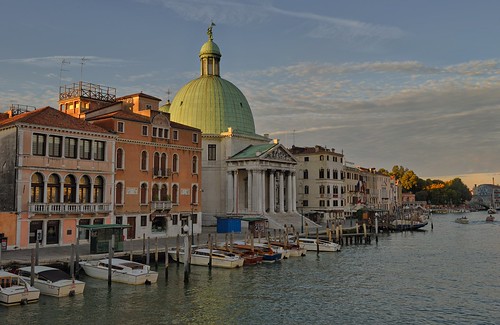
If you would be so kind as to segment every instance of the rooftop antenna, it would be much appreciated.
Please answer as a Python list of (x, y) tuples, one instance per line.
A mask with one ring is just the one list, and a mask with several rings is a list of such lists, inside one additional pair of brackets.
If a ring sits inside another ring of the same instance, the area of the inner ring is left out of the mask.
[(61, 86), (62, 82), (62, 72), (65, 71), (69, 71), (65, 69), (63, 69), (63, 65), (66, 64), (70, 64), (70, 61), (66, 60), (67, 59), (62, 59), (60, 69), (60, 81), (59, 85)]
[(166, 93), (167, 95), (167, 102), (170, 102), (170, 96), (171, 92), (170, 89), (167, 89)]
[(84, 57), (82, 57), (81, 60), (81, 76), (80, 81), (83, 81), (83, 67), (86, 61), (91, 60)]
[(295, 146), (295, 131), (296, 131), (294, 128), (293, 133), (292, 142), (292, 146)]

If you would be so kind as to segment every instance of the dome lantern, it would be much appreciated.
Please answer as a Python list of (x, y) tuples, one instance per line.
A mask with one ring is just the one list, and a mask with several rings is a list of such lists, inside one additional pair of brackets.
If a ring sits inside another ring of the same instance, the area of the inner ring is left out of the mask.
[(212, 28), (216, 25), (212, 22), (207, 30), (208, 40), (201, 48), (199, 53), (201, 68), (201, 76), (211, 75), (220, 76), (220, 62), (221, 54), (219, 48), (215, 42), (213, 42), (213, 35)]

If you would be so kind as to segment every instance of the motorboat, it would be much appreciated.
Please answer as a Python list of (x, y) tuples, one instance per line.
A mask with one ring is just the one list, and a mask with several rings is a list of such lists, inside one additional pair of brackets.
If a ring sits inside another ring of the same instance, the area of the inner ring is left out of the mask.
[(340, 251), (341, 249), (341, 245), (326, 240), (309, 238), (300, 237), (299, 240), (300, 245), (304, 247), (306, 250), (311, 251), (316, 251), (319, 249), (320, 252), (333, 252)]
[(282, 247), (288, 252), (288, 256), (291, 257), (296, 257), (305, 256), (307, 251), (305, 248), (298, 245), (294, 243), (288, 242), (290, 243), (284, 243), (280, 241), (272, 241), (270, 242), (272, 246)]
[(422, 221), (403, 219), (397, 219), (392, 222), (390, 226), (390, 229), (396, 231), (411, 231), (419, 229), (426, 226), (428, 223), (428, 221)]
[(229, 252), (240, 255), (244, 260), (244, 265), (254, 265), (262, 263), (264, 257), (260, 255), (255, 252), (253, 252), (250, 250), (233, 248), (222, 246), (217, 246), (216, 250), (226, 251), (224, 252)]
[(2, 270), (0, 270), (0, 304), (5, 306), (18, 305), (25, 305), (25, 304), (38, 302), (40, 294), (40, 290), (32, 286), (25, 280), (19, 276), (19, 275)]
[[(111, 280), (114, 282), (136, 285), (157, 283), (158, 273), (151, 270), (149, 265), (127, 260), (116, 258), (111, 258)], [(85, 261), (79, 263), (88, 276), (100, 279), (107, 280), (108, 278), (108, 267), (109, 259), (105, 258), (105, 259)]]
[(497, 212), (496, 209), (490, 207), (487, 211), (487, 212), (489, 215), (494, 214), (498, 213)]
[(495, 221), (495, 217), (491, 215), (487, 216), (485, 221), (488, 222), (493, 222)]
[(469, 219), (465, 216), (455, 219), (455, 222), (458, 223), (463, 224), (467, 224), (469, 223)]
[[(58, 297), (73, 296), (77, 294), (82, 294), (84, 290), (85, 284), (84, 282), (70, 278), (71, 276), (59, 269), (46, 266), (34, 266), (34, 287), (40, 290), (41, 294), (51, 296)], [(29, 282), (31, 278), (31, 267), (22, 267), (18, 269), (18, 274), (25, 280)]]
[[(212, 249), (201, 247), (194, 247), (191, 253), (190, 265), (209, 266), (211, 257), (212, 266), (220, 268), (236, 268), (244, 266), (244, 258), (237, 254), (216, 249)], [(184, 248), (179, 248), (178, 252), (176, 248), (172, 248), (168, 250), (168, 252), (170, 257), (176, 262), (180, 263), (184, 263), (184, 256), (185, 252)], [(177, 256), (179, 257), (177, 260)]]

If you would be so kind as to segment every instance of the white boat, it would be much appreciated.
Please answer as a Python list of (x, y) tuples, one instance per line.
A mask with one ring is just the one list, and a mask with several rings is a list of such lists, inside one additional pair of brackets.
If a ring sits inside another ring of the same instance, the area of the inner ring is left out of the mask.
[[(244, 263), (244, 258), (239, 255), (224, 251), (213, 249), (212, 252), (212, 266), (222, 268), (233, 268), (242, 267)], [(191, 253), (190, 265), (208, 266), (210, 258), (210, 248), (194, 248)], [(184, 249), (182, 248), (179, 249), (179, 260), (177, 260), (177, 253), (176, 248), (172, 248), (168, 250), (168, 252), (171, 258), (175, 261), (179, 263), (184, 263)]]
[(490, 216), (492, 214), (496, 214), (497, 211), (495, 211), (497, 210), (490, 207), (487, 211), (487, 212)]
[(40, 290), (32, 286), (18, 275), (2, 270), (0, 270), (0, 304), (6, 306), (33, 303), (38, 301), (40, 294)]
[(458, 218), (454, 221), (461, 224), (468, 224), (469, 222), (469, 221), (466, 216), (464, 216), (459, 218)]
[[(72, 296), (83, 293), (85, 285), (85, 283), (81, 281), (73, 279), (66, 273), (59, 269), (46, 266), (34, 266), (34, 287), (40, 290), (41, 294), (57, 297)], [(19, 268), (19, 275), (29, 283), (31, 279), (31, 266)]]
[(316, 239), (310, 238), (299, 238), (300, 245), (304, 247), (306, 250), (311, 251), (317, 251), (319, 243), (319, 251), (324, 252), (331, 252), (340, 251), (342, 246), (336, 243), (320, 239), (318, 239), (318, 243)]
[[(132, 261), (125, 260), (117, 258), (113, 258), (111, 264), (112, 271), (111, 272), (111, 280), (114, 282), (136, 285), (156, 283), (158, 278), (158, 273), (150, 269), (150, 266)], [(100, 279), (107, 280), (108, 278), (108, 265), (109, 259), (104, 259), (87, 261), (83, 261), (79, 263), (82, 267), (88, 276)]]

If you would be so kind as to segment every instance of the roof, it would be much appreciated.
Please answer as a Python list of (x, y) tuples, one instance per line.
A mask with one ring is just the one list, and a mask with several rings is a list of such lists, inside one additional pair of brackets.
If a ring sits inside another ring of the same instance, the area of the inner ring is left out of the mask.
[(81, 119), (74, 117), (48, 106), (33, 111), (17, 115), (8, 119), (0, 120), (0, 128), (22, 123), (27, 124), (37, 125), (58, 128), (100, 133), (109, 134), (109, 132), (105, 129)]
[(128, 98), (135, 97), (142, 97), (158, 101), (160, 101), (162, 100), (158, 98), (141, 92), (139, 93), (138, 93), (127, 95), (117, 98), (117, 101)]
[(200, 50), (199, 56), (201, 57), (205, 55), (215, 55), (219, 57), (221, 57), (221, 53), (219, 48), (216, 43), (209, 39), (206, 43), (203, 44)]
[(236, 159), (255, 158), (261, 156), (268, 151), (274, 147), (278, 145), (279, 144), (261, 144), (259, 145), (251, 145), (247, 147), (241, 151), (232, 156), (231, 159)]
[(125, 110), (121, 109), (116, 111), (104, 114), (89, 118), (88, 120), (96, 120), (108, 118), (117, 118), (127, 120), (136, 121), (145, 123), (149, 123), (150, 122), (150, 118), (146, 116), (134, 113), (128, 110)]
[(232, 83), (218, 76), (212, 75), (203, 75), (196, 79), (189, 82), (180, 89), (173, 100), (169, 110), (173, 121), (198, 128), (205, 134), (220, 134), (227, 131), (231, 127), (234, 133), (255, 135), (255, 126), (253, 116), (248, 101), (240, 90)]

